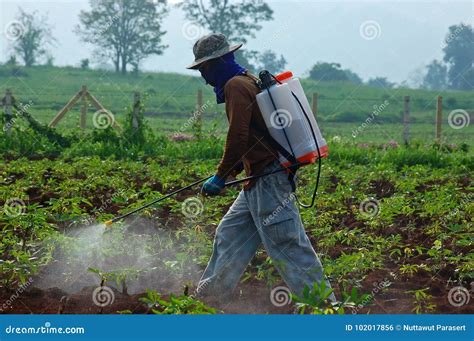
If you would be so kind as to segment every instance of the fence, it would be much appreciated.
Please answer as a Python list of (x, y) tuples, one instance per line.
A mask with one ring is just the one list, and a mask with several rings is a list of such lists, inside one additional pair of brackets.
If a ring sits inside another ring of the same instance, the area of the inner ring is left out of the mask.
[[(110, 113), (89, 91), (85, 84), (66, 104), (54, 117), (49, 124), (50, 127), (55, 127), (64, 116), (76, 103), (80, 101), (80, 125), (81, 129), (86, 129), (86, 121), (88, 104), (90, 101), (94, 107), (99, 111)], [(410, 114), (410, 96), (403, 96), (402, 121), (402, 141), (407, 145), (410, 140)], [(442, 136), (443, 100), (442, 96), (438, 96), (436, 103), (436, 110), (434, 114), (434, 120), (435, 124), (434, 131), (434, 141), (440, 144)], [(7, 123), (13, 119), (13, 113), (12, 109), (13, 101), (13, 95), (11, 89), (6, 89), (5, 94), (1, 101), (6, 118), (4, 130), (8, 132), (12, 125)], [(208, 103), (204, 104), (202, 89), (198, 89), (195, 98), (195, 112), (200, 112), (196, 119), (195, 125), (201, 131), (203, 112)], [(319, 109), (318, 102), (325, 99), (318, 95), (318, 93), (312, 93), (311, 100), (311, 108), (316, 118)], [(133, 119), (137, 112), (138, 106), (141, 100), (141, 94), (137, 90), (133, 95), (132, 112), (132, 123), (137, 121)], [(113, 128), (120, 129), (119, 125), (113, 119)]]

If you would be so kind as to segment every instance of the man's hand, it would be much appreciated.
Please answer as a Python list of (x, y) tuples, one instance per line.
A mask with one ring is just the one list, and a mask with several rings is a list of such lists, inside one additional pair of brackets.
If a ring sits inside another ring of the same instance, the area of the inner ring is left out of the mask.
[(226, 179), (224, 178), (220, 178), (219, 176), (215, 175), (214, 175), (204, 183), (202, 187), (201, 192), (203, 195), (216, 195), (220, 193), (225, 184)]

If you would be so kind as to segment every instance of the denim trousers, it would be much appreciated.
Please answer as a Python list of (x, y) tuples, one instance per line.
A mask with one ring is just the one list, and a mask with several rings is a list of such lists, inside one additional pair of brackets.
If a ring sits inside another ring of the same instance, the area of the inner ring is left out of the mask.
[[(259, 246), (263, 243), (264, 248), (292, 293), (301, 297), (305, 284), (312, 288), (314, 282), (321, 283), (324, 279), (327, 288), (332, 288), (323, 273), (322, 265), (305, 232), (299, 212), (288, 178), (287, 173), (283, 171), (259, 178), (250, 189), (241, 191), (237, 198), (221, 221), (216, 231), (211, 258), (198, 284), (197, 293), (201, 295), (226, 296), (230, 294), (237, 285), (245, 269), (255, 254)], [(277, 161), (266, 167), (265, 173), (281, 167)], [(333, 293), (329, 299), (335, 302), (335, 297)]]

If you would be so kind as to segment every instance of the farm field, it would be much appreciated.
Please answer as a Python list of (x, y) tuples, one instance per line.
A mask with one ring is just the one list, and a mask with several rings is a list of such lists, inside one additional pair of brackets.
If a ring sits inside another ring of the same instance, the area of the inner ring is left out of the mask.
[[(471, 289), (474, 272), (473, 235), (473, 127), (453, 128), (447, 121), (447, 113), (460, 107), (471, 113), (474, 107), (472, 92), (448, 92), (440, 94), (446, 99), (441, 144), (434, 143), (434, 117), (437, 93), (405, 89), (382, 90), (345, 84), (303, 82), (309, 97), (313, 88), (319, 93), (318, 120), (329, 145), (330, 156), (322, 162), (322, 176), (315, 208), (300, 210), (307, 233), (322, 262), (339, 301), (339, 311), (309, 296), (275, 303), (274, 291), (285, 286), (265, 252), (260, 250), (247, 269), (234, 296), (227, 302), (194, 298), (192, 293), (212, 251), (212, 242), (217, 224), (238, 194), (239, 187), (227, 188), (223, 196), (206, 198), (199, 196), (199, 185), (106, 229), (102, 223), (213, 173), (223, 151), (226, 122), (222, 108), (216, 108), (210, 93), (198, 79), (172, 74), (143, 74), (135, 81), (108, 73), (67, 68), (48, 69), (39, 67), (24, 69), (26, 76), (9, 78), (3, 84), (2, 93), (8, 86), (20, 102), (30, 103), (28, 110), (40, 123), (48, 123), (84, 83), (103, 105), (111, 110), (124, 130), (95, 129), (89, 114), (88, 129), (80, 133), (78, 108), (68, 113), (55, 130), (67, 139), (67, 145), (61, 145), (57, 137), (38, 133), (18, 117), (9, 135), (1, 131), (0, 153), (4, 156), (0, 168), (0, 223), (2, 230), (0, 273), (1, 301), (11, 303), (1, 308), (3, 313), (293, 313), (297, 302), (299, 313), (473, 313), (472, 304), (455, 305), (459, 292), (451, 290), (456, 287)], [(128, 135), (127, 120), (135, 89), (145, 93), (142, 112), (144, 116), (143, 140), (137, 142), (134, 135)], [(199, 86), (204, 90), (204, 104), (210, 102), (203, 115), (203, 134), (197, 139), (189, 122)], [(406, 147), (402, 142), (401, 113), (405, 94), (412, 97), (411, 143)], [(315, 179), (316, 165), (302, 169), (297, 192), (303, 201), (309, 199)], [(365, 120), (374, 108), (386, 99), (392, 101), (383, 113), (354, 137), (353, 133)], [(90, 298), (113, 298), (113, 303), (101, 306)], [(19, 287), (24, 289), (22, 295), (12, 300)], [(177, 131), (183, 138), (172, 138)]]
[[(193, 207), (193, 200), (199, 200), (198, 189), (191, 190), (106, 231), (101, 225), (87, 226), (125, 212), (210, 173), (218, 159), (198, 160), (186, 155), (186, 160), (166, 156), (158, 159), (148, 158), (140, 161), (102, 160), (97, 157), (89, 157), (30, 160), (23, 158), (6, 162), (1, 167), (3, 198), (17, 198), (22, 214), (13, 218), (2, 212), (3, 238), (2, 284), (8, 289), (30, 279), (40, 288), (30, 292), (27, 307), (19, 299), (6, 312), (56, 313), (61, 307), (60, 298), (69, 294), (72, 303), (62, 308), (66, 312), (96, 313), (102, 310), (89, 303), (92, 291), (101, 280), (87, 269), (94, 268), (111, 275), (106, 284), (121, 289), (115, 282), (114, 274), (120, 273), (126, 280), (131, 296), (116, 293), (117, 304), (108, 306), (106, 312), (116, 312), (120, 310), (146, 311), (137, 299), (148, 288), (167, 295), (171, 292), (181, 295), (186, 283), (195, 284), (210, 254), (213, 234), (217, 224), (237, 193), (237, 189), (229, 189), (223, 197), (202, 200), (202, 206)], [(359, 313), (472, 312), (470, 307), (455, 308), (447, 302), (447, 293), (456, 282), (467, 286), (472, 275), (472, 155), (460, 150), (447, 152), (420, 148), (384, 150), (374, 148), (364, 149), (331, 144), (332, 155), (323, 166), (323, 177), (315, 209), (301, 211), (306, 228), (339, 297), (356, 287), (360, 293), (373, 294), (374, 301), (355, 311)], [(290, 307), (275, 308), (270, 302), (271, 288), (283, 284), (264, 252), (260, 252), (248, 269), (240, 286), (240, 296), (230, 303), (217, 307), (228, 313), (259, 312), (292, 312)], [(311, 184), (312, 175), (308, 168), (301, 180), (302, 184)], [(309, 197), (309, 186), (300, 186), (301, 197)], [(187, 142), (183, 142), (179, 148), (187, 149)], [(256, 290), (260, 301), (255, 302)], [(44, 307), (44, 299), (51, 304)]]

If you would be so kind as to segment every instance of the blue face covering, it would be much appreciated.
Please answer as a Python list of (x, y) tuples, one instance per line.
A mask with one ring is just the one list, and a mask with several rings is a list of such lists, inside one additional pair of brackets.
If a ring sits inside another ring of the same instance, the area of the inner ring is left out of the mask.
[(206, 83), (214, 87), (214, 91), (216, 95), (216, 100), (218, 104), (225, 102), (224, 89), (226, 82), (234, 76), (242, 74), (247, 71), (247, 70), (239, 65), (235, 60), (234, 54), (231, 52), (221, 57), (211, 61), (210, 67), (205, 71), (201, 71), (201, 76), (205, 79)]

